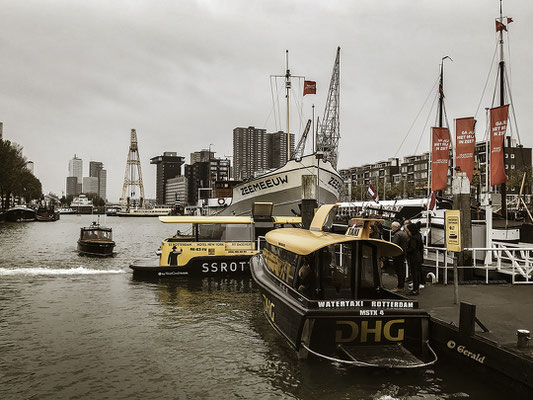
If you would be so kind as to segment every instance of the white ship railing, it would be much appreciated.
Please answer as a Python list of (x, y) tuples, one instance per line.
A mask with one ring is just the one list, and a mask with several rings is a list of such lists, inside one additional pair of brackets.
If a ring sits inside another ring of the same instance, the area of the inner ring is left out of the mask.
[[(466, 251), (472, 251), (472, 257), (473, 265), (469, 266), (458, 266), (459, 269), (481, 269), (485, 271), (485, 283), (489, 284), (489, 271), (496, 271), (505, 274), (511, 275), (511, 280), (512, 284), (533, 284), (533, 247), (525, 247), (524, 245), (505, 243), (493, 242), (494, 247), (486, 248), (465, 248)], [(440, 273), (444, 274), (444, 283), (446, 286), (448, 279), (448, 268), (453, 269), (453, 252), (448, 251), (444, 248), (427, 246), (425, 249), (425, 259), (431, 259), (434, 254), (436, 280), (439, 281)], [(480, 252), (490, 252), (490, 259), (493, 263), (479, 263), (475, 256)], [(524, 280), (517, 280), (518, 275)]]

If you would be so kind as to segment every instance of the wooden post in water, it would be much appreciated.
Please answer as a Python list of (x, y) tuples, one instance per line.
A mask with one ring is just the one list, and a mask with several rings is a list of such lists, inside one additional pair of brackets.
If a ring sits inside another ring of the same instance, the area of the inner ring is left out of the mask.
[(302, 218), (302, 228), (309, 229), (313, 218), (315, 210), (318, 206), (317, 197), (317, 176), (313, 175), (303, 175), (302, 178), (301, 194), (302, 202), (301, 216)]

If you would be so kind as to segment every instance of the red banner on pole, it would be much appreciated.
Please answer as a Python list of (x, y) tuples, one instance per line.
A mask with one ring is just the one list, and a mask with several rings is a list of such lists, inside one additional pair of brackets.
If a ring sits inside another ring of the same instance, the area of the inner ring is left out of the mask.
[(447, 188), (447, 181), (449, 158), (450, 136), (448, 128), (442, 128), (432, 127), (432, 185), (431, 189), (434, 191), (443, 190)]
[(490, 181), (492, 186), (505, 183), (507, 179), (505, 172), (503, 145), (508, 122), (508, 105), (498, 107), (490, 109), (490, 126), (491, 130), (490, 143), (491, 150), (490, 159)]
[(304, 81), (304, 87), (303, 96), (304, 96), (308, 94), (316, 94), (316, 82), (314, 81), (306, 81), (308, 80)]
[(471, 182), (473, 177), (475, 144), (474, 121), (474, 117), (467, 117), (465, 118), (456, 119), (456, 166), (459, 167), (461, 172), (465, 172)]

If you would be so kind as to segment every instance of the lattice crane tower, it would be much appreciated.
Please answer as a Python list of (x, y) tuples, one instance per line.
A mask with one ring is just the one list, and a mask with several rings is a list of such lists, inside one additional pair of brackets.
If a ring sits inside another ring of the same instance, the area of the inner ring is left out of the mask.
[(317, 151), (324, 152), (324, 159), (328, 159), (335, 169), (338, 161), (338, 145), (340, 137), (339, 106), (340, 82), (340, 47), (338, 47), (332, 73), (324, 115), (317, 138)]
[(126, 167), (125, 171), (121, 202), (122, 206), (130, 206), (130, 201), (133, 202), (137, 194), (135, 189), (139, 188), (140, 197), (139, 206), (141, 209), (144, 205), (144, 190), (142, 177), (141, 167), (136, 130), (131, 128), (130, 143)]

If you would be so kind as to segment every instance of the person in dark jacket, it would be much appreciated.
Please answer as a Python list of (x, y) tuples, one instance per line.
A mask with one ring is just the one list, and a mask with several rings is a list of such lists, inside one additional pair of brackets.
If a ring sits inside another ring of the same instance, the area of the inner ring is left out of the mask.
[(406, 254), (408, 246), (409, 241), (409, 237), (407, 233), (401, 230), (401, 226), (399, 222), (393, 222), (391, 227), (393, 235), (392, 236), (392, 242), (402, 248), (403, 252), (401, 255), (393, 257), (393, 264), (398, 280), (397, 287), (391, 291), (398, 292), (404, 290), (405, 280), (405, 273), (406, 271), (405, 266)]
[(375, 221), (370, 230), (369, 237), (375, 239), (382, 239), (383, 237), (383, 229), (382, 225), (379, 221)]
[(422, 237), (420, 233), (420, 227), (418, 223), (416, 224), (410, 223), (412, 224), (407, 225), (407, 232), (409, 236), (409, 239), (407, 251), (407, 258), (411, 271), (413, 282), (413, 290), (409, 293), (413, 295), (418, 295), (421, 281), (423, 256), (424, 247)]

